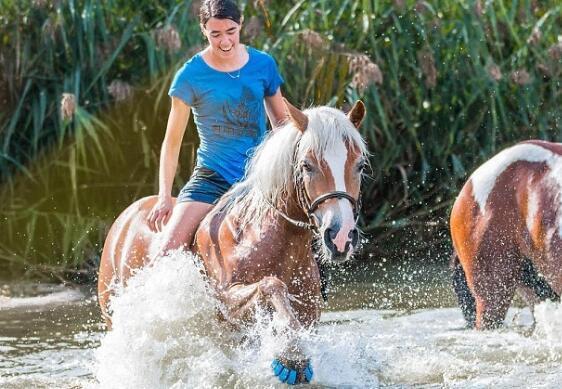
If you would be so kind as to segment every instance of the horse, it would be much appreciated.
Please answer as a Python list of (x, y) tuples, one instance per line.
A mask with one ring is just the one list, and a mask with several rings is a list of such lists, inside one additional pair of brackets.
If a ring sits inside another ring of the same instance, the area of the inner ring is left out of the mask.
[[(237, 328), (255, 322), (257, 309), (275, 312), (287, 323), (287, 333), (298, 334), (300, 330), (312, 328), (319, 320), (321, 308), (321, 281), (319, 263), (348, 261), (358, 249), (359, 232), (356, 226), (360, 204), (360, 187), (364, 168), (369, 161), (366, 145), (358, 129), (366, 113), (364, 105), (359, 99), (347, 114), (335, 108), (317, 107), (302, 111), (287, 103), (288, 120), (282, 127), (272, 131), (256, 150), (248, 163), (245, 177), (228, 191), (199, 225), (189, 249), (201, 259), (206, 277), (222, 306), (220, 317)], [(103, 318), (111, 326), (110, 298), (117, 286), (126, 284), (128, 278), (144, 265), (159, 235), (149, 229), (145, 218), (157, 199), (153, 196), (143, 198), (130, 205), (116, 220), (110, 229), (103, 248), (99, 273), (98, 296)], [(279, 380), (291, 384), (311, 382), (313, 370), (295, 335), (286, 348), (276, 356), (271, 367)]]
[(522, 292), (532, 307), (534, 303), (546, 300), (558, 301), (562, 288), (562, 144), (536, 140), (519, 143), (498, 153), (474, 171), (454, 202), (450, 218), (450, 228), (454, 249), (451, 265), (453, 273), (453, 285), (467, 325), (479, 329), (492, 329), (501, 326), (516, 291)]

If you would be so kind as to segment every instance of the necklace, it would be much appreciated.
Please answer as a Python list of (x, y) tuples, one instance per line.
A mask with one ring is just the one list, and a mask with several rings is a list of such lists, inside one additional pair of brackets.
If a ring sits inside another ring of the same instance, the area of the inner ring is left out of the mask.
[(226, 72), (226, 73), (229, 77), (233, 79), (237, 79), (241, 77), (240, 76), (241, 69), (239, 69), (236, 73), (235, 75), (231, 74), (230, 72)]

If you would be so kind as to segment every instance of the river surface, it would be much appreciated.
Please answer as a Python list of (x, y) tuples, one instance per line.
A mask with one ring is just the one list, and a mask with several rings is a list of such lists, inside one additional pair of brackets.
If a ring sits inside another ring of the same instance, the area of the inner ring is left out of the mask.
[[(94, 294), (90, 288), (30, 283), (0, 283), (0, 388), (192, 388), (197, 387), (238, 388), (285, 387), (277, 383), (269, 368), (272, 358), (285, 341), (276, 335), (277, 319), (263, 319), (243, 335), (214, 320), (217, 307), (193, 262), (179, 255), (167, 259), (137, 275), (126, 290), (113, 300), (114, 330), (108, 333), (104, 332)], [(465, 329), (463, 320), (450, 289), (446, 265), (437, 263), (412, 266), (381, 264), (365, 269), (356, 269), (335, 275), (329, 301), (316, 331), (302, 334), (302, 344), (311, 359), (315, 374), (311, 388), (371, 388), (380, 387), (403, 388), (559, 388), (562, 381), (562, 311), (557, 304), (542, 304), (535, 309), (536, 329), (532, 329), (532, 315), (527, 307), (510, 308), (505, 327), (497, 331), (481, 332)]]

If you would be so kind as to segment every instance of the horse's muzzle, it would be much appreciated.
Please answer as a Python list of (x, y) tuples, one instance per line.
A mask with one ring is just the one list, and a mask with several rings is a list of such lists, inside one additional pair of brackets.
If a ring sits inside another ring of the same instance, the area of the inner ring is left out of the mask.
[(344, 246), (343, 251), (340, 251), (334, 242), (338, 233), (338, 230), (330, 228), (326, 228), (323, 238), (326, 246), (329, 250), (332, 255), (331, 259), (335, 262), (342, 262), (348, 260), (352, 253), (355, 249), (357, 245), (359, 236), (358, 230), (355, 228), (349, 231), (348, 235), (348, 239)]

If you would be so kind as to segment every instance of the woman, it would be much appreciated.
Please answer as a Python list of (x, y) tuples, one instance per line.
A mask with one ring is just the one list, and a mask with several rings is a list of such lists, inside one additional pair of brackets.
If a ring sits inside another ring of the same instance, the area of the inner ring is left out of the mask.
[[(153, 231), (163, 231), (163, 241), (159, 254), (181, 247), (188, 247), (200, 222), (224, 193), (243, 176), (246, 162), (250, 151), (262, 140), (266, 130), (265, 112), (274, 128), (286, 118), (285, 106), (280, 90), (283, 81), (278, 72), (274, 61), (269, 55), (240, 43), (241, 12), (232, 0), (204, 0), (200, 10), (200, 21), (202, 31), (209, 43), (208, 47), (191, 58), (176, 74), (169, 91), (172, 103), (160, 156), (159, 187), (158, 201), (148, 215), (148, 224)], [(192, 109), (200, 140), (196, 166), (190, 180), (180, 192), (174, 207), (171, 189), (177, 166), (180, 147), (190, 113)]]

